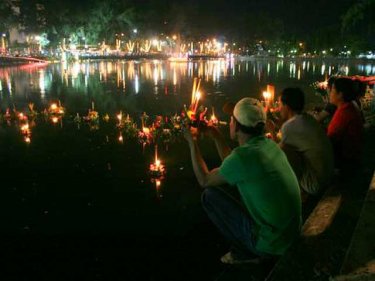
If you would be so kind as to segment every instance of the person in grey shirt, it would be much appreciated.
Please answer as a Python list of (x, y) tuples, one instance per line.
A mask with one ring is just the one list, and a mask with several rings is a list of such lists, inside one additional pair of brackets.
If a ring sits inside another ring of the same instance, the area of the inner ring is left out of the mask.
[(299, 181), (300, 187), (309, 194), (317, 194), (331, 182), (334, 172), (334, 160), (332, 147), (330, 142), (323, 129), (315, 119), (310, 115), (303, 112), (305, 101), (304, 93), (298, 88), (287, 88), (283, 90), (279, 99), (279, 105), (280, 115), (283, 123), (281, 127), (281, 137), (280, 146), (286, 154), (291, 165)]

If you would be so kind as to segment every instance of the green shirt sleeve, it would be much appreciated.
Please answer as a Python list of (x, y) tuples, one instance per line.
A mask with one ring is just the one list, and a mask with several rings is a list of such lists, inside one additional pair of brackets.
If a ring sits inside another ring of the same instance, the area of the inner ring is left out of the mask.
[(234, 185), (243, 180), (243, 176), (242, 169), (243, 171), (243, 166), (240, 159), (238, 155), (237, 155), (234, 150), (232, 153), (225, 158), (222, 164), (219, 169), (219, 172), (230, 185)]

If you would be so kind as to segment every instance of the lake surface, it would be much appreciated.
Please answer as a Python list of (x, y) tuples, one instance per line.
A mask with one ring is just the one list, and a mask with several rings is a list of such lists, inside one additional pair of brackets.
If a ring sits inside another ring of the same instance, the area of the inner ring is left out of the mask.
[(204, 98), (204, 102), (207, 106), (214, 105), (220, 106), (223, 100), (230, 99), (235, 101), (244, 96), (260, 97), (267, 84), (275, 84), (277, 93), (287, 86), (299, 86), (306, 92), (308, 101), (314, 100), (314, 95), (310, 84), (338, 72), (351, 75), (375, 75), (375, 64), (370, 62), (358, 63), (350, 61), (278, 60), (245, 61), (223, 60), (218, 61), (175, 62), (161, 61), (105, 61), (68, 64), (54, 64), (41, 68), (26, 67), (0, 69), (0, 77), (1, 109), (15, 105), (18, 109), (22, 109), (31, 101), (40, 109), (48, 106), (50, 101), (59, 99), (70, 113), (86, 111), (94, 100), (98, 112), (107, 112), (112, 113), (121, 110), (132, 113), (145, 111), (151, 114), (161, 114), (172, 113), (180, 111), (183, 105), (189, 103), (193, 77), (202, 77), (202, 90)]
[[(310, 84), (340, 71), (349, 75), (375, 75), (375, 64), (346, 61), (283, 60), (224, 61), (201, 61), (180, 63), (163, 61), (99, 61), (70, 64), (52, 64), (45, 67), (21, 67), (0, 69), (0, 108), (3, 115), (8, 108), (26, 112), (29, 102), (34, 103), (35, 110), (41, 112), (53, 102), (60, 102), (66, 109), (66, 115), (56, 125), (40, 114), (30, 124), (31, 130), (30, 143), (25, 143), (18, 121), (1, 121), (0, 126), (1, 212), (3, 219), (0, 227), (9, 263), (17, 273), (17, 263), (28, 264), (36, 272), (43, 275), (46, 267), (50, 266), (48, 278), (56, 280), (54, 273), (61, 271), (67, 279), (66, 267), (75, 276), (89, 277), (93, 280), (105, 271), (123, 275), (119, 280), (197, 280), (191, 270), (204, 272), (202, 276), (211, 279), (221, 268), (217, 258), (225, 252), (227, 246), (205, 215), (200, 205), (200, 191), (192, 171), (188, 147), (182, 139), (159, 147), (159, 156), (167, 170), (166, 177), (158, 183), (151, 179), (148, 170), (154, 156), (154, 146), (142, 146), (137, 139), (125, 137), (121, 142), (115, 116), (121, 111), (130, 114), (139, 125), (141, 116), (144, 111), (153, 119), (155, 115), (172, 115), (180, 112), (184, 105), (189, 103), (194, 76), (202, 79), (203, 104), (210, 109), (214, 107), (217, 115), (225, 120), (220, 108), (228, 100), (235, 101), (246, 96), (259, 97), (268, 84), (274, 84), (277, 92), (288, 86), (299, 86), (305, 91), (308, 103), (320, 103), (320, 97), (316, 96)], [(100, 116), (99, 125), (94, 128), (85, 122), (78, 124), (73, 120), (76, 115), (85, 116), (93, 104)], [(221, 163), (210, 140), (202, 139), (203, 154), (211, 168)], [(101, 118), (107, 113), (111, 117), (107, 123)], [(221, 127), (224, 133), (229, 128)]]

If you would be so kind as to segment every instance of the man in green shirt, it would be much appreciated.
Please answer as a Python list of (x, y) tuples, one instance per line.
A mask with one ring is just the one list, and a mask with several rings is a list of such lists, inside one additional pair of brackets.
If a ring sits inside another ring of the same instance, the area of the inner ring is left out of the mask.
[[(297, 179), (285, 155), (275, 142), (264, 137), (264, 130), (266, 115), (261, 103), (256, 99), (244, 98), (235, 105), (231, 118), (230, 127), (230, 136), (240, 144), (232, 151), (225, 143), (223, 138), (217, 129), (211, 128), (210, 131), (223, 162), (221, 166), (210, 171), (201, 155), (196, 139), (191, 130), (185, 130), (184, 135), (189, 144), (194, 172), (200, 185), (205, 189), (202, 195), (202, 204), (209, 217), (221, 232), (232, 245), (232, 250), (221, 258), (221, 262), (230, 264), (248, 262), (257, 262), (262, 257), (282, 255), (300, 233), (301, 219), (301, 204), (300, 193)], [(237, 203), (218, 187), (226, 184), (236, 186), (240, 194), (241, 204)]]

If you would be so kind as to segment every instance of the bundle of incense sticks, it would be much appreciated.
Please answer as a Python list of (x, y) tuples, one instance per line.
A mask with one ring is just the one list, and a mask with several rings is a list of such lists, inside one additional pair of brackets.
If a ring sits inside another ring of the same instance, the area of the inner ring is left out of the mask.
[(201, 79), (199, 78), (194, 78), (194, 82), (193, 85), (191, 101), (190, 110), (194, 113), (196, 113), (198, 106), (199, 100), (201, 97), (201, 95), (199, 91), (200, 87)]

